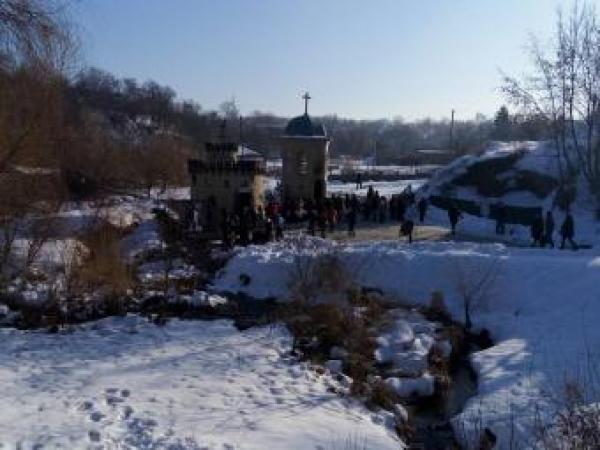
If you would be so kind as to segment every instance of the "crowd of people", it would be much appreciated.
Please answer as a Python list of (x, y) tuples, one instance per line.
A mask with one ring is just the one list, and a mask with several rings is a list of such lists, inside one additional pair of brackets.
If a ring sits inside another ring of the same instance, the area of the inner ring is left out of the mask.
[[(399, 224), (399, 236), (412, 243), (416, 223), (424, 224), (429, 206), (429, 199), (425, 196), (417, 197), (409, 184), (403, 192), (386, 197), (369, 185), (366, 196), (358, 197), (356, 193), (331, 196), (318, 203), (310, 201), (298, 201), (292, 204), (283, 205), (272, 197), (264, 207), (260, 205), (255, 209), (247, 206), (240, 208), (234, 214), (221, 209), (219, 220), (213, 220), (225, 247), (229, 248), (235, 245), (259, 244), (283, 238), (286, 228), (305, 232), (312, 236), (318, 235), (324, 238), (330, 233), (345, 230), (349, 237), (355, 237), (358, 220), (365, 224), (382, 224), (391, 222)], [(555, 221), (553, 211), (549, 209), (544, 216), (540, 213), (530, 224), (532, 246), (547, 247), (554, 248)], [(559, 231), (561, 238), (561, 250), (568, 242), (574, 250), (578, 248), (574, 240), (575, 226), (572, 214), (567, 210)], [(451, 234), (455, 235), (462, 214), (455, 201), (446, 207)], [(496, 234), (501, 235), (506, 233), (507, 207), (499, 202), (494, 213), (496, 221)], [(198, 224), (198, 208), (193, 208), (191, 223)]]
[(401, 193), (386, 197), (370, 186), (365, 197), (359, 197), (355, 194), (333, 195), (318, 203), (308, 200), (283, 205), (274, 198), (270, 199), (264, 207), (260, 205), (255, 209), (246, 206), (231, 212), (221, 209), (219, 215), (215, 213), (215, 205), (194, 205), (189, 212), (188, 222), (190, 231), (211, 230), (220, 236), (225, 247), (263, 243), (283, 238), (285, 229), (305, 230), (308, 235), (325, 237), (329, 234), (338, 231), (345, 230), (351, 238), (355, 235), (355, 230), (358, 222), (377, 224), (392, 222), (400, 223), (400, 234), (412, 242), (413, 229), (417, 220), (424, 221), (429, 203), (425, 196), (417, 201), (410, 185)]
[[(383, 224), (391, 221), (401, 223), (400, 234), (406, 236), (412, 243), (412, 233), (418, 217), (422, 223), (425, 219), (428, 203), (427, 198), (422, 198), (417, 202), (410, 184), (402, 193), (393, 195), (389, 197), (383, 196), (370, 185), (364, 198), (359, 198), (356, 194), (334, 195), (330, 198), (325, 200), (321, 206), (310, 203), (298, 203), (291, 208), (291, 220), (300, 222), (306, 220), (308, 234), (315, 236), (318, 232), (321, 237), (326, 237), (327, 233), (336, 231), (345, 222), (348, 235), (354, 238), (357, 222), (361, 219), (363, 223)], [(418, 207), (419, 213), (415, 212)]]
[[(548, 246), (555, 249), (554, 235), (556, 226), (553, 211), (549, 209), (544, 216), (541, 211), (532, 221), (530, 227), (530, 232), (532, 240), (531, 246), (544, 248)], [(559, 231), (561, 242), (560, 248), (564, 249), (568, 241), (572, 248), (577, 250), (578, 246), (574, 240), (575, 232), (575, 226), (574, 219), (569, 209), (567, 209)], [(496, 213), (496, 234), (501, 235), (505, 233), (507, 216), (505, 204), (499, 203)]]

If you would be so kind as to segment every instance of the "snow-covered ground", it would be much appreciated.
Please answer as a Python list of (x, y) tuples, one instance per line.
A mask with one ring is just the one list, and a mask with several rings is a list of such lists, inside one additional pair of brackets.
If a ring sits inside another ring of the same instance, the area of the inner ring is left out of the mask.
[[(594, 370), (589, 364), (599, 356), (600, 346), (600, 258), (595, 250), (569, 251), (511, 248), (498, 244), (439, 242), (425, 242), (408, 245), (397, 242), (369, 242), (338, 245), (328, 241), (307, 238), (240, 250), (215, 281), (216, 290), (240, 291), (256, 297), (287, 297), (288, 283), (299, 262), (325, 253), (336, 254), (355, 280), (361, 285), (380, 289), (387, 295), (400, 301), (415, 304), (428, 304), (433, 290), (442, 292), (449, 310), (458, 320), (464, 320), (462, 310), (464, 294), (472, 294), (486, 300), (474, 301), (473, 320), (475, 327), (488, 327), (496, 344), (492, 348), (472, 354), (473, 365), (479, 377), (478, 394), (468, 402), (464, 411), (455, 421), (458, 432), (478, 430), (487, 425), (499, 436), (499, 448), (508, 448), (511, 432), (522, 443), (529, 443), (537, 407), (541, 409), (542, 418), (548, 419), (555, 405), (559, 404), (564, 380), (571, 379), (577, 381)], [(251, 282), (245, 287), (240, 281), (240, 274), (249, 274)], [(486, 288), (473, 294), (478, 285)], [(476, 440), (477, 433), (469, 433)]]
[(402, 445), (393, 432), (384, 426), (384, 417), (367, 411), (355, 401), (342, 398), (331, 390), (341, 387), (328, 374), (320, 375), (288, 356), (292, 338), (280, 327), (255, 328), (239, 333), (229, 321), (172, 321), (162, 328), (135, 316), (91, 322), (71, 333), (24, 332), (12, 329), (0, 329), (0, 446), (11, 448), (61, 447), (66, 448), (112, 448), (237, 449), (399, 449)]
[[(424, 184), (426, 180), (422, 179), (416, 179), (414, 180), (376, 181), (364, 180), (362, 189), (357, 189), (355, 182), (346, 183), (339, 181), (327, 181), (327, 189), (328, 195), (334, 194), (338, 195), (355, 194), (360, 197), (366, 197), (369, 186), (378, 191), (380, 195), (390, 197), (395, 194), (399, 194), (410, 185), (415, 190)], [(275, 192), (280, 182), (279, 178), (273, 177), (266, 177), (265, 187), (268, 191)]]
[(337, 181), (328, 181), (327, 189), (329, 194), (355, 194), (360, 197), (363, 197), (367, 195), (368, 188), (370, 187), (379, 192), (380, 195), (388, 197), (388, 198), (395, 194), (399, 194), (410, 185), (414, 191), (415, 190), (425, 183), (426, 180), (418, 179), (413, 180), (379, 181), (364, 181), (362, 189), (356, 189), (356, 183), (345, 183)]

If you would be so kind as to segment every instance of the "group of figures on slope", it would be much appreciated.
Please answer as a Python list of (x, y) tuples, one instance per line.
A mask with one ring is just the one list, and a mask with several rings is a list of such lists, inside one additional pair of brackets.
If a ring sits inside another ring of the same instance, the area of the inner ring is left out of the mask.
[[(531, 246), (543, 248), (547, 246), (551, 248), (555, 248), (554, 236), (556, 227), (553, 210), (549, 209), (546, 213), (544, 218), (542, 211), (532, 220), (530, 227), (530, 231), (532, 242)], [(572, 213), (567, 207), (559, 232), (561, 239), (560, 249), (564, 249), (568, 241), (572, 249), (576, 250), (578, 246), (574, 240), (575, 234), (575, 222)], [(506, 208), (501, 204), (497, 210), (496, 217), (496, 234), (503, 235), (506, 230)]]

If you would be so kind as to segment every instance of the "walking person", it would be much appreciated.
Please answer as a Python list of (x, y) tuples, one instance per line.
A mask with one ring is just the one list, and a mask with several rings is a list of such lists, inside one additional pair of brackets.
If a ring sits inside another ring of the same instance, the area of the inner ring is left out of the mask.
[(284, 229), (285, 220), (283, 216), (279, 211), (275, 216), (274, 218), (275, 230), (275, 240), (279, 240), (283, 239), (284, 233), (283, 229)]
[(543, 247), (544, 225), (544, 221), (541, 212), (536, 217), (531, 224), (531, 236), (533, 240), (532, 247), (538, 246)]
[(379, 223), (383, 223), (386, 221), (387, 205), (387, 200), (385, 196), (381, 196), (379, 200), (379, 206), (378, 211), (379, 219)]
[(451, 234), (454, 236), (456, 233), (456, 227), (460, 218), (462, 217), (462, 215), (456, 204), (457, 203), (452, 203), (449, 209), (448, 210), (448, 217), (450, 222), (451, 228)]
[(408, 244), (412, 243), (414, 227), (416, 219), (416, 211), (414, 205), (408, 207), (405, 215), (405, 219), (402, 224), (400, 230), (400, 235), (408, 237)]
[(496, 216), (496, 234), (500, 235), (504, 235), (505, 233), (506, 215), (506, 208), (504, 203), (500, 202), (497, 207)]
[(317, 219), (315, 210), (311, 208), (308, 212), (308, 234), (312, 236), (315, 236), (316, 223), (316, 219)]
[(357, 214), (357, 209), (355, 206), (351, 206), (349, 210), (347, 215), (348, 227), (348, 236), (351, 237), (355, 237), (355, 230)]
[(418, 203), (419, 216), (419, 220), (421, 224), (425, 221), (425, 218), (428, 207), (428, 201), (427, 197), (421, 197), (421, 198)]
[(570, 210), (567, 210), (565, 219), (561, 226), (561, 234), (562, 238), (561, 249), (565, 248), (566, 241), (568, 240), (574, 250), (577, 250), (578, 247), (574, 240), (573, 241), (575, 229), (573, 216), (571, 214)]
[(356, 176), (356, 190), (364, 188), (363, 187), (362, 180), (362, 176), (360, 172), (358, 172)]
[(318, 218), (317, 220), (321, 238), (326, 238), (327, 226), (328, 217), (327, 214), (327, 210), (323, 207), (322, 206), (318, 213)]
[(548, 210), (546, 214), (544, 226), (545, 233), (544, 234), (544, 241), (543, 243), (544, 247), (549, 244), (551, 248), (555, 248), (553, 237), (555, 226), (554, 218), (551, 210)]
[(337, 211), (334, 207), (330, 205), (326, 212), (327, 216), (327, 220), (329, 225), (329, 229), (330, 233), (334, 233), (335, 229), (338, 219)]
[(403, 222), (407, 206), (405, 198), (403, 194), (398, 197), (397, 206), (397, 219), (399, 222)]

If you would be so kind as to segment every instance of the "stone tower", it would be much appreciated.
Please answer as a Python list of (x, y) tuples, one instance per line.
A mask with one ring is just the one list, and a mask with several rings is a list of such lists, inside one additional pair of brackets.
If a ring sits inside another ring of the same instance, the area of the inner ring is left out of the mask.
[(326, 197), (327, 163), (328, 159), (328, 149), (330, 141), (323, 125), (312, 121), (308, 113), (308, 106), (309, 94), (303, 96), (305, 103), (305, 113), (289, 121), (281, 138), (282, 146), (282, 180), (284, 203), (289, 204), (299, 200), (308, 201), (313, 201), (318, 204)]

